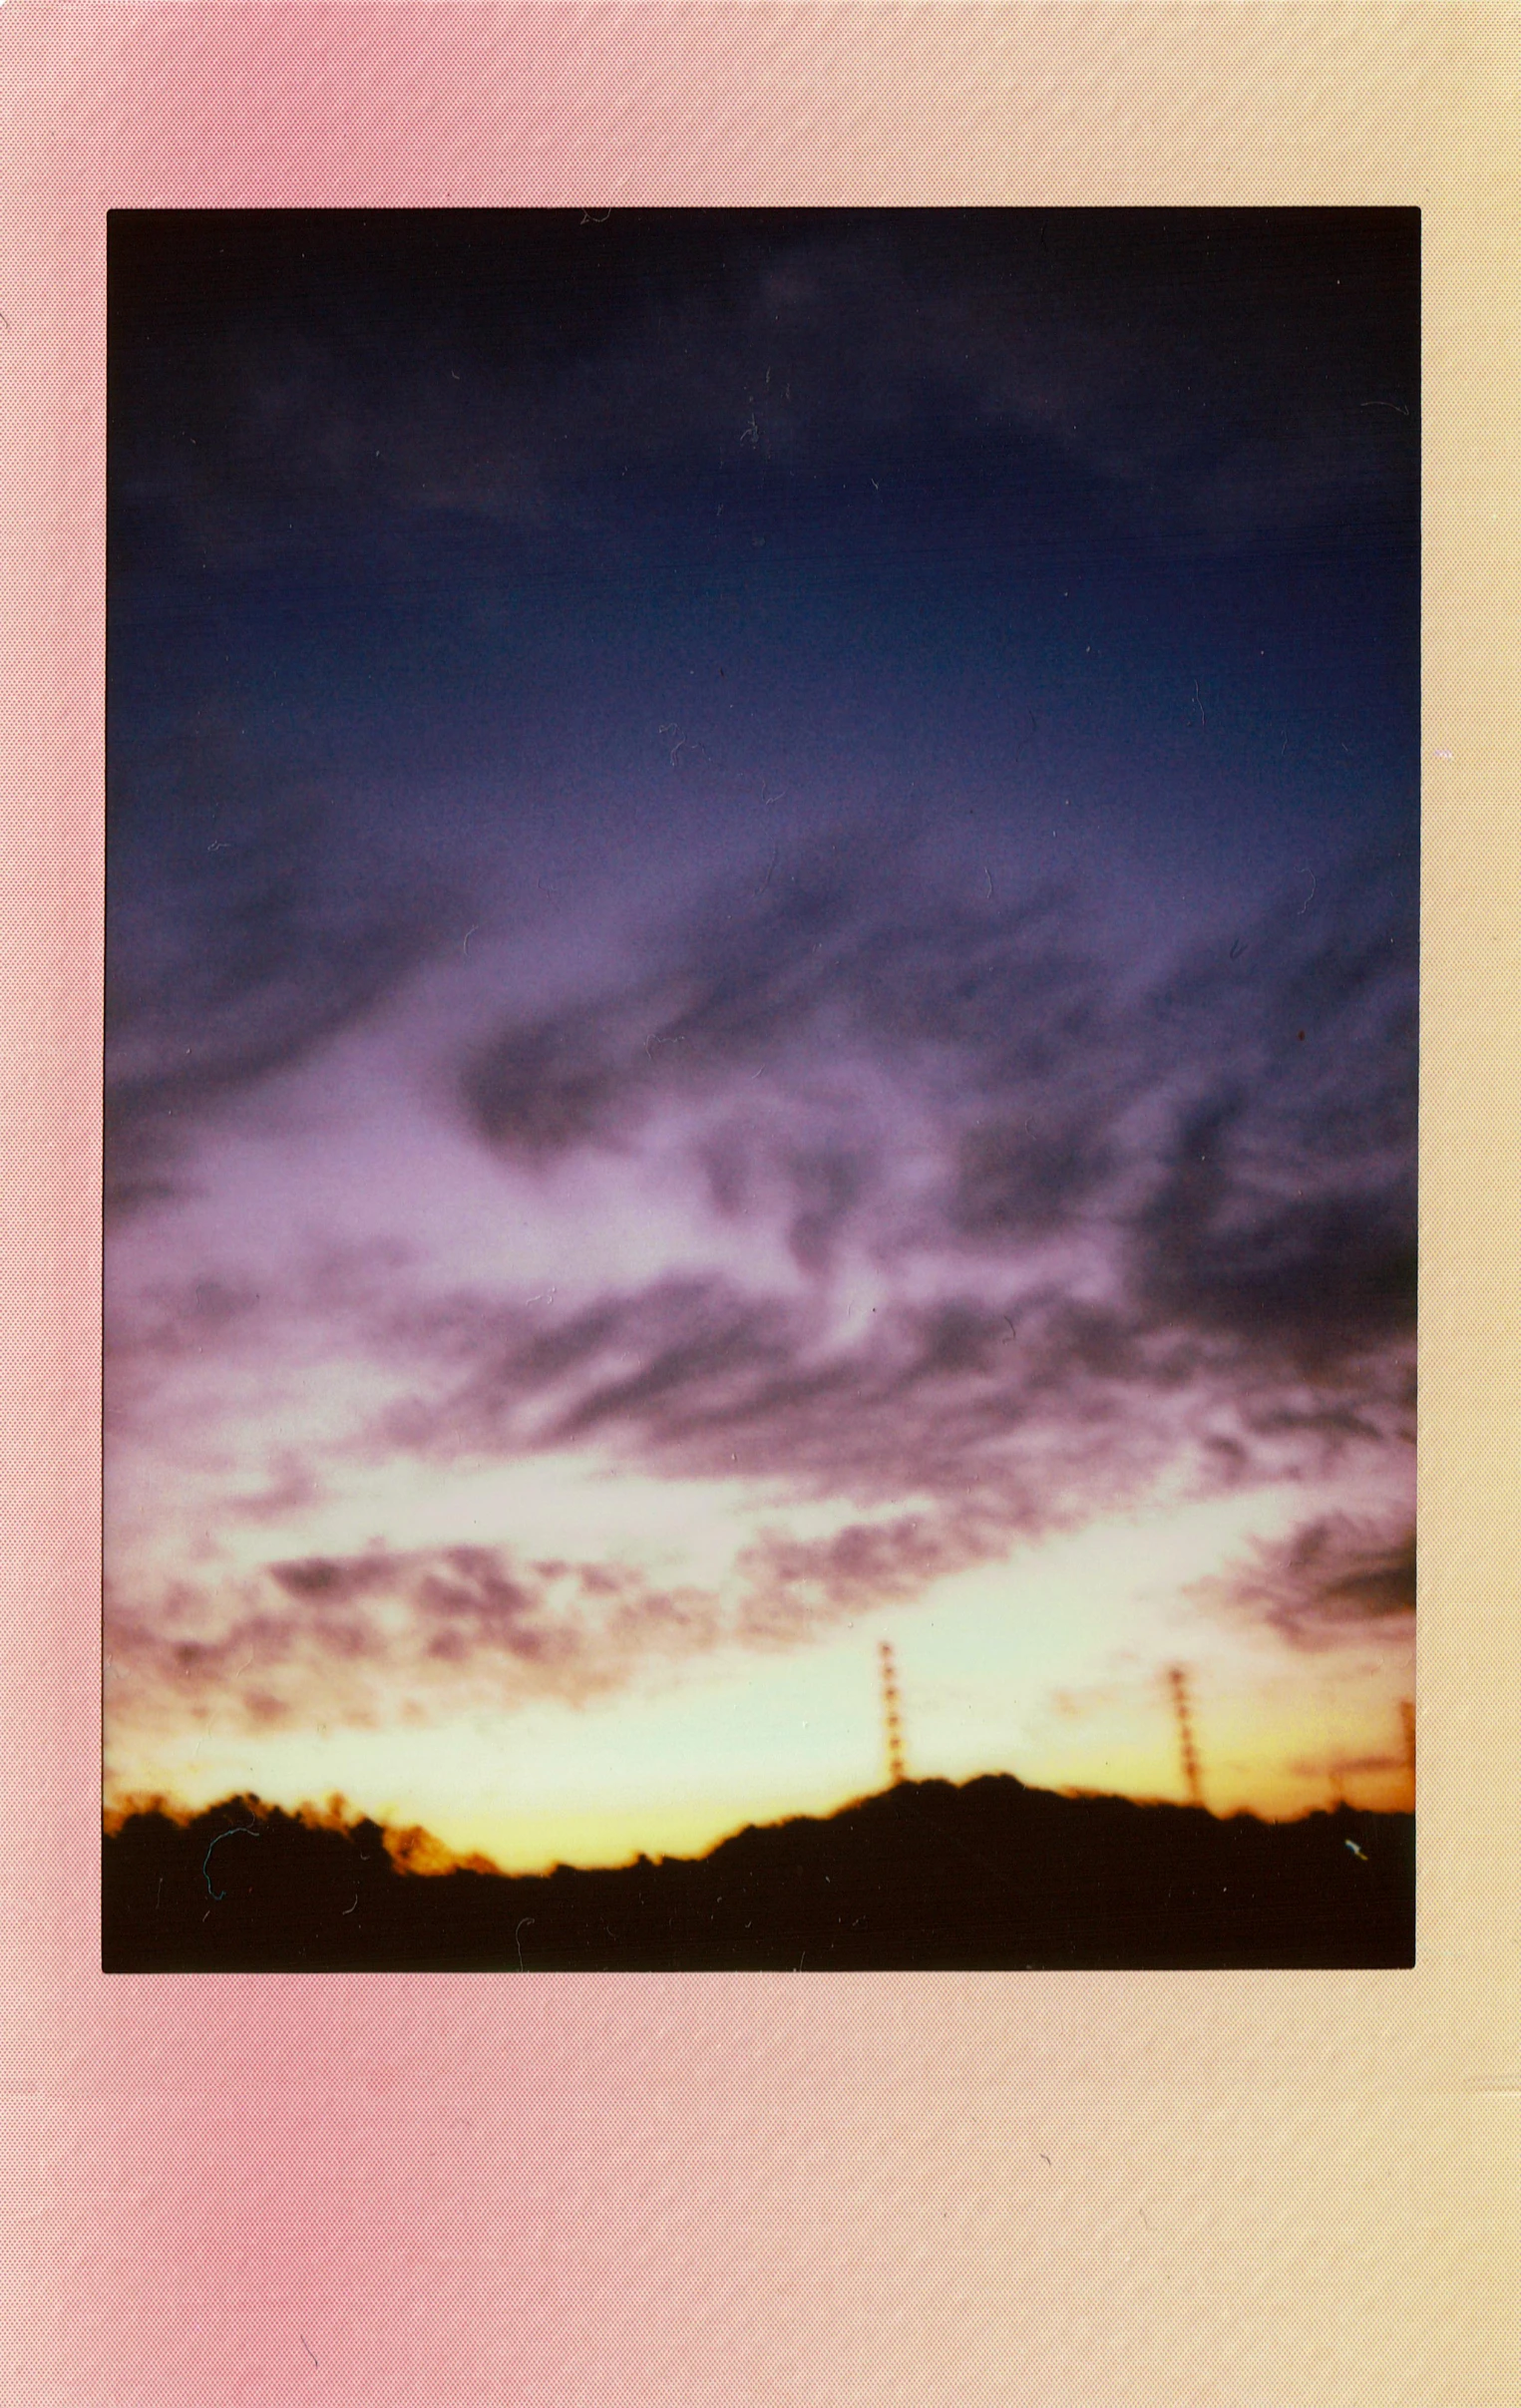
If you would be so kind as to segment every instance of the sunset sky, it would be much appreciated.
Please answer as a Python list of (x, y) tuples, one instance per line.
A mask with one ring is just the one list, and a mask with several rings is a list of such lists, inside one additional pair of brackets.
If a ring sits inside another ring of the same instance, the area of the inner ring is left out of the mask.
[(328, 1798), (524, 1868), (700, 1849), (745, 1822), (831, 1809), (885, 1781), (876, 1643), (896, 1646), (912, 1772), (1180, 1796), (1166, 1666), (1191, 1667), (1208, 1803), (1290, 1815), (1331, 1800), (1408, 1804), (1398, 1702), (1413, 1693), (1414, 1152), (1418, 744), (1418, 222), (1413, 212), (607, 215), (116, 215), (112, 221), (106, 1597), (106, 1796)]

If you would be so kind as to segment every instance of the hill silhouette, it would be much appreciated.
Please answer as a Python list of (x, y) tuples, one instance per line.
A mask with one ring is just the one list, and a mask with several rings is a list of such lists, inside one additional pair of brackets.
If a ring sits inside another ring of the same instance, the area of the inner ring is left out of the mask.
[[(989, 1775), (958, 1787), (943, 1781), (907, 1783), (823, 1817), (743, 1829), (701, 1858), (508, 1877), (479, 1861), (459, 1865), (424, 1834), (399, 1836), (370, 1821), (290, 1815), (250, 1798), (228, 1800), (184, 1823), (157, 1809), (134, 1813), (104, 1839), (103, 1961), (106, 1971), (276, 1970), (791, 1970), (1397, 1966), (1414, 1958), (1414, 1817), (1338, 1810), (1283, 1825), (1110, 1797), (1062, 1797)], [(426, 1874), (398, 1868), (397, 1859), (452, 1868)]]

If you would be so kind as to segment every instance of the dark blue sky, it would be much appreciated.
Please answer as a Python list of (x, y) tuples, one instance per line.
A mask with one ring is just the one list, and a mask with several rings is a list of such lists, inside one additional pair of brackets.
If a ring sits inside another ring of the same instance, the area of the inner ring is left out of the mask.
[(1408, 212), (617, 216), (117, 216), (113, 234), (112, 841), (121, 885), (187, 847), (213, 914), (200, 847), (239, 779), (245, 826), (310, 782), (405, 783), (401, 848), (434, 845), (418, 790), (489, 785), (494, 809), (616, 843), (616, 824), (670, 814), (669, 725), (684, 792), (711, 821), (784, 784), (794, 832), (864, 809), (944, 824), (976, 810), (979, 844), (1016, 843), (1056, 805), (1070, 813), (1045, 866), (1093, 870), (1118, 841), (1128, 866), (1170, 884), (1182, 859), (1236, 895), (1354, 848), (1411, 844), (1416, 793), (1417, 490), (1416, 218)]

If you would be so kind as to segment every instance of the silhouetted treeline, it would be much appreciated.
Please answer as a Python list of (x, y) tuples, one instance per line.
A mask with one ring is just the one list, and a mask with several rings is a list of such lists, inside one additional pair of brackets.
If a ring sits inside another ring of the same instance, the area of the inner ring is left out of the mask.
[(786, 1970), (1393, 1966), (1414, 1961), (1414, 1818), (1340, 1811), (1282, 1825), (1110, 1798), (1060, 1798), (999, 1775), (956, 1787), (942, 1781), (907, 1784), (823, 1818), (746, 1829), (701, 1858), (519, 1878), (463, 1869), (428, 1877), (399, 1873), (374, 1822), (320, 1829), (249, 1800), (227, 1801), (183, 1826), (156, 1812), (135, 1815), (104, 1843), (104, 1962), (106, 1970)]

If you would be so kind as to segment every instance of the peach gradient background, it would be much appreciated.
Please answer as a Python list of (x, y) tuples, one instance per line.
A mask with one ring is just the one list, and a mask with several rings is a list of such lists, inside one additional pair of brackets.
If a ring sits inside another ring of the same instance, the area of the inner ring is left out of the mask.
[[(1521, 1719), (1511, 1500), (1521, 1479), (1521, 1244), (1516, 1215), (1520, 874), (1515, 811), (1521, 266), (1517, 265), (1515, 9), (1376, 7), (665, 8), (0, 6), (0, 1475), (4, 1585), (0, 2278), (9, 2285), (0, 2392), (43, 2408), (1497, 2408), (1519, 2396), (1514, 2236), (1521, 2229)], [(1426, 210), (1427, 509), (1420, 1966), (1412, 1974), (882, 1977), (105, 1979), (97, 1971), (98, 988), (101, 914), (104, 211), (113, 204), (727, 201), (1418, 201)]]

